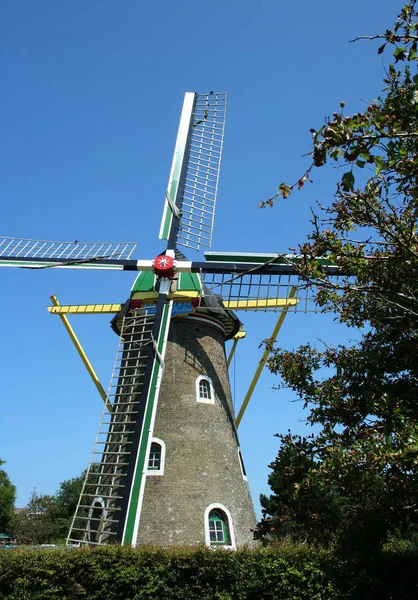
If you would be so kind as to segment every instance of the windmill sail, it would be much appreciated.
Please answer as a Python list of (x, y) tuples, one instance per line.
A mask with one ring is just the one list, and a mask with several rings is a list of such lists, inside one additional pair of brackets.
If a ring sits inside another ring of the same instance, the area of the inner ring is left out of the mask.
[[(318, 290), (314, 281), (308, 282), (299, 277), (298, 270), (301, 258), (297, 255), (285, 254), (233, 253), (206, 252), (205, 257), (207, 261), (200, 269), (202, 279), (205, 285), (205, 298), (210, 301), (210, 296), (215, 296), (221, 299), (225, 307), (235, 310), (270, 311), (280, 311), (286, 305), (289, 312), (324, 312), (324, 307), (319, 305), (317, 301)], [(328, 286), (334, 288), (336, 292), (342, 287), (350, 285), (350, 275), (326, 258), (317, 258), (318, 262), (322, 265)], [(290, 298), (292, 288), (296, 289), (294, 297)], [(194, 269), (199, 265), (195, 264)]]
[(177, 233), (176, 244), (197, 250), (202, 246), (211, 247), (212, 237), (217, 193), (225, 127), (227, 94), (211, 92), (207, 94), (186, 94), (178, 133), (160, 230), (160, 239), (168, 239), (172, 218), (178, 219), (180, 227)]
[(89, 262), (117, 260), (129, 260), (137, 244), (130, 242), (82, 242), (76, 241), (68, 242), (28, 239), (0, 236), (0, 266), (6, 266), (36, 268), (44, 268), (50, 266), (73, 266)]
[[(226, 273), (211, 273), (203, 272), (202, 277), (206, 289), (205, 296), (206, 300), (210, 302), (210, 297), (214, 296), (222, 299), (222, 305), (232, 310), (274, 312), (281, 311), (285, 305), (289, 312), (320, 312), (321, 308), (316, 302), (316, 289), (299, 279), (298, 275), (262, 273), (246, 273), (242, 274)], [(290, 298), (292, 288), (297, 288), (294, 297)]]

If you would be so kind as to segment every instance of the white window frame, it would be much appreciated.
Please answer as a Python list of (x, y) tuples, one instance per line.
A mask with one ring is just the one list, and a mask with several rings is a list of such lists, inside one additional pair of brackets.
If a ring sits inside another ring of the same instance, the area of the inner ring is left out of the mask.
[[(196, 396), (197, 402), (208, 404), (214, 404), (215, 400), (215, 398), (213, 386), (211, 379), (209, 377), (201, 375), (202, 376), (197, 377), (196, 382)], [(210, 396), (211, 396), (209, 399), (201, 398), (200, 395), (199, 385), (202, 380), (206, 381), (209, 385)]]
[(248, 482), (248, 478), (245, 472), (244, 471), (245, 467), (242, 454), (240, 447), (238, 447), (238, 458), (243, 479)]
[[(227, 549), (236, 550), (235, 536), (233, 527), (231, 514), (227, 508), (223, 504), (219, 503), (213, 503), (208, 506), (205, 511), (204, 517), (204, 521), (205, 537), (206, 546), (213, 549), (219, 547)], [(211, 544), (210, 538), (209, 525), (209, 515), (212, 510), (217, 510), (221, 511), (226, 515), (228, 523), (227, 523), (229, 532), (230, 540), (231, 544)]]
[[(160, 476), (164, 475), (165, 464), (166, 446), (164, 441), (158, 438), (152, 437), (149, 443), (149, 447), (147, 453), (147, 470), (146, 472), (147, 476)], [(161, 446), (160, 469), (148, 469), (148, 461), (152, 443), (155, 443)]]

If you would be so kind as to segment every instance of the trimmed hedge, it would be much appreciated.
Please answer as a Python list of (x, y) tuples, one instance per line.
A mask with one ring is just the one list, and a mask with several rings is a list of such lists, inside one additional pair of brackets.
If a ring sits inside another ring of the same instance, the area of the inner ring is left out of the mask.
[(283, 546), (252, 551), (210, 551), (206, 549), (186, 550), (136, 549), (113, 546), (94, 549), (20, 549), (0, 552), (0, 598), (15, 600), (147, 600), (151, 599), (164, 600), (338, 600), (343, 599), (416, 600), (418, 596), (418, 551), (386, 552), (367, 563), (350, 563), (328, 552), (304, 547)]

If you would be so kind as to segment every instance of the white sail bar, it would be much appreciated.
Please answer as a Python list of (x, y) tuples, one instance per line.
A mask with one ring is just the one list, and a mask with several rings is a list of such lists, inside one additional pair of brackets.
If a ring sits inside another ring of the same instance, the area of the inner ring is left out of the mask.
[(136, 243), (128, 242), (81, 242), (77, 240), (72, 242), (65, 242), (41, 240), (35, 240), (0, 236), (0, 258), (2, 261), (8, 258), (21, 259), (38, 259), (41, 263), (50, 259), (56, 259), (66, 262), (76, 262), (80, 260), (97, 259), (115, 259), (126, 260), (130, 258), (137, 245)]
[(199, 250), (201, 246), (210, 247), (212, 242), (212, 236), (220, 167), (222, 154), (225, 127), (227, 94), (211, 92), (206, 94), (186, 93), (182, 112), (169, 180), (160, 232), (160, 239), (168, 239), (171, 230), (173, 217), (179, 220), (176, 244)]
[(178, 236), (178, 244), (194, 249), (199, 250), (201, 246), (211, 247), (220, 168), (223, 147), (226, 113), (227, 93), (212, 93), (206, 94), (198, 94), (194, 119), (181, 211), (180, 228)]

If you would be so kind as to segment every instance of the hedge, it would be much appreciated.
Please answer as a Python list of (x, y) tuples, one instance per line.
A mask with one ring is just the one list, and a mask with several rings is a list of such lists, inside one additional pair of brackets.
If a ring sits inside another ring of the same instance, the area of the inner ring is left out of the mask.
[(192, 550), (137, 549), (110, 546), (94, 549), (34, 549), (0, 550), (0, 598), (15, 600), (147, 600), (151, 599), (164, 600), (328, 600), (374, 600), (416, 600), (418, 596), (418, 551), (413, 550), (385, 552), (362, 563), (351, 563), (328, 552), (302, 547), (281, 546), (256, 550), (228, 551), (211, 551), (203, 548)]

